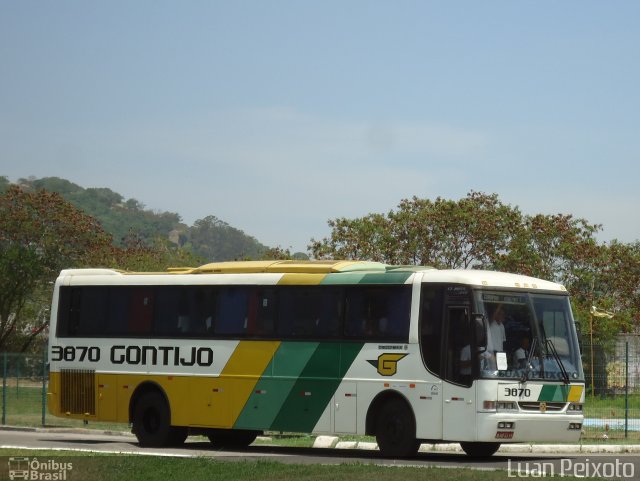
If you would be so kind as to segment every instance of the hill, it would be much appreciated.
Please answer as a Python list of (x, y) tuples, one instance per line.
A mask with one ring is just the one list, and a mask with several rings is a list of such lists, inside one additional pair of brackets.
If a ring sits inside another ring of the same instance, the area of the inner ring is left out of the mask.
[[(36, 190), (43, 189), (59, 193), (67, 200), (99, 221), (105, 230), (112, 235), (115, 244), (120, 245), (135, 242), (151, 245), (159, 239), (167, 240), (188, 249), (207, 262), (241, 259), (261, 259), (270, 249), (251, 236), (212, 215), (198, 220), (191, 226), (184, 224), (179, 214), (171, 212), (160, 212), (147, 209), (144, 204), (134, 198), (126, 199), (120, 194), (106, 187), (92, 188), (85, 188), (65, 179), (54, 177), (37, 178), (31, 177), (27, 179), (19, 179), (17, 183), (27, 190)], [(4, 191), (9, 184), (7, 177), (0, 177), (0, 192)]]

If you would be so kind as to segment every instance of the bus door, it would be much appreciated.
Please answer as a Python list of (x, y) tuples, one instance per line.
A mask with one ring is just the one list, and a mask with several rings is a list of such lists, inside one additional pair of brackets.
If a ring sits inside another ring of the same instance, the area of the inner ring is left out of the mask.
[(469, 307), (461, 305), (449, 305), (444, 308), (443, 351), (443, 364), (442, 369), (444, 377), (442, 398), (443, 402), (443, 439), (454, 441), (475, 440), (476, 412), (476, 399), (475, 387), (472, 383), (472, 375), (474, 371), (472, 354), (475, 350), (473, 339), (472, 340)]

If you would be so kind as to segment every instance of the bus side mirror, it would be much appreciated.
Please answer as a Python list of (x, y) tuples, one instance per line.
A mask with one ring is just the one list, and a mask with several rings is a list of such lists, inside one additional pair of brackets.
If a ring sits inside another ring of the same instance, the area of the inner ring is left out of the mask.
[(485, 316), (483, 314), (475, 313), (471, 315), (472, 317), (475, 330), (475, 337), (477, 350), (480, 352), (486, 351), (487, 347), (487, 329)]

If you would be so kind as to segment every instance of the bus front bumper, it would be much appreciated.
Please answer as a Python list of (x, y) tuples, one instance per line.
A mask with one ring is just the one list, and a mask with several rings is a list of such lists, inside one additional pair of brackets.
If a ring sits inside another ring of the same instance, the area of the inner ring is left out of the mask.
[(504, 443), (515, 442), (575, 442), (579, 440), (582, 430), (583, 416), (574, 414), (527, 414), (519, 413), (515, 414), (503, 413), (478, 413), (477, 426), (477, 440), (484, 442), (499, 442)]

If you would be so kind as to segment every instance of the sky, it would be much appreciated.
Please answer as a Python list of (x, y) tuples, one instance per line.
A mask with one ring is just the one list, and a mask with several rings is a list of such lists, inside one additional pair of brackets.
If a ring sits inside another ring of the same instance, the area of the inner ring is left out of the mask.
[(632, 242), (640, 238), (640, 1), (556, 1), (300, 0), (174, 1), (0, 0), (0, 174), (10, 178), (59, 176), (85, 187), (106, 187), (159, 211), (177, 212), (187, 224), (212, 214), (268, 245), (306, 252), (310, 240), (328, 236), (328, 219), (389, 212), (407, 197), (461, 199), (471, 191), (499, 194), (501, 201), (529, 214), (570, 214), (604, 226), (599, 239)]

